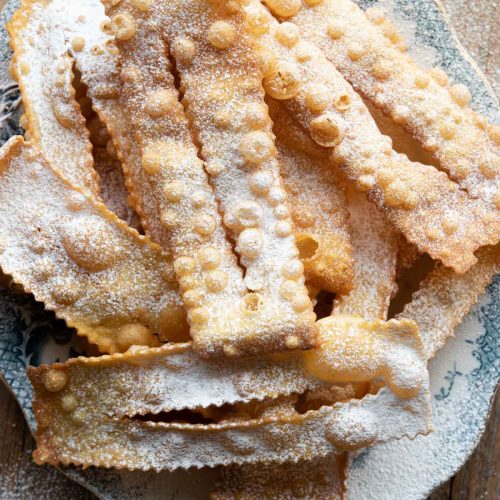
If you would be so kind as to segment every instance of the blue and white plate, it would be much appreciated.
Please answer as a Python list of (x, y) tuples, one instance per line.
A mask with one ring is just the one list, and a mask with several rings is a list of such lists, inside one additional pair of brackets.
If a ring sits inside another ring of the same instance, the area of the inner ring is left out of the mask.
[[(430, 363), (432, 402), (436, 431), (429, 436), (379, 445), (354, 456), (349, 472), (347, 496), (348, 500), (412, 500), (423, 499), (458, 470), (472, 452), (483, 431), (500, 373), (500, 276), (497, 277), (472, 311), (457, 329), (456, 337), (447, 344)], [(31, 406), (32, 390), (26, 375), (26, 366), (63, 360), (78, 353), (78, 343), (73, 342), (73, 332), (29, 296), (10, 289), (6, 283), (0, 287), (0, 375), (17, 398), (32, 431), (36, 429)], [(405, 31), (412, 43), (411, 50), (423, 65), (439, 65), (456, 81), (466, 84), (472, 92), (472, 106), (492, 120), (498, 122), (498, 102), (485, 78), (454, 36), (438, 2), (434, 0), (380, 0), (379, 4)], [(182, 471), (171, 473), (151, 473), (104, 470), (92, 468), (84, 470), (68, 468), (64, 473), (88, 488), (101, 498), (122, 500), (167, 498), (173, 500), (206, 498), (218, 474), (218, 470)], [(6, 70), (10, 56), (5, 30), (0, 28), (0, 144), (19, 131), (18, 124), (19, 95)], [(1, 27), (18, 6), (19, 0), (9, 0), (0, 17)], [(363, 8), (370, 7), (378, 2), (371, 0), (357, 0)]]

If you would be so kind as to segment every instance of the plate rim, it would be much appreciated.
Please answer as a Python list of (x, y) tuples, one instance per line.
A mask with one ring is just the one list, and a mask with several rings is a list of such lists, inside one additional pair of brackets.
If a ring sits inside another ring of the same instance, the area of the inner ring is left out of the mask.
[[(451, 22), (446, 8), (440, 0), (422, 0), (436, 5), (443, 22), (448, 28), (452, 41), (459, 52), (466, 62), (470, 64), (476, 74), (482, 81), (494, 103), (499, 107), (499, 100), (491, 84), (485, 74), (476, 61), (470, 54), (462, 44), (456, 30)], [(485, 413), (485, 417), (475, 438), (473, 444), (468, 450), (466, 455), (461, 463), (454, 465), (453, 470), (446, 479), (440, 482), (427, 493), (427, 496), (431, 494), (453, 476), (467, 463), (479, 444), (483, 436), (492, 414), (493, 404), (497, 395), (500, 390), (500, 379), (490, 395)], [(29, 424), (29, 419), (25, 409), (16, 396), (13, 389), (4, 376), (3, 372), (0, 371), (0, 381), (14, 398), (21, 411), (31, 435), (35, 437), (32, 429)], [(67, 477), (88, 490), (94, 494), (99, 498), (105, 498), (92, 486), (85, 482), (84, 478), (80, 477), (76, 477), (59, 467), (54, 467)], [(10, 2), (6, 0), (0, 11), (0, 15), (4, 13), (5, 8), (9, 6)], [(445, 343), (443, 349), (447, 348)]]

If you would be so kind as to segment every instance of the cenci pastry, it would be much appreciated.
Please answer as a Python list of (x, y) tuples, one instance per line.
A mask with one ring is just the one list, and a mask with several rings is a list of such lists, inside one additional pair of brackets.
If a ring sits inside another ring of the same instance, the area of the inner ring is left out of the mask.
[(410, 58), (396, 26), (375, 7), (365, 12), (349, 0), (23, 0), (7, 25), (12, 50), (11, 73), (21, 91), (23, 136), (13, 136), (0, 150), (0, 269), (72, 330), (81, 347), (71, 358), (28, 368), (37, 428), (34, 462), (67, 468), (96, 467), (167, 473), (179, 469), (217, 468), (219, 478), (210, 494), (213, 499), (343, 499), (350, 455), (378, 443), (426, 435), (433, 431), (428, 362), (442, 347), (500, 269), (499, 128), (470, 108), (470, 91), (437, 68), (426, 70)]

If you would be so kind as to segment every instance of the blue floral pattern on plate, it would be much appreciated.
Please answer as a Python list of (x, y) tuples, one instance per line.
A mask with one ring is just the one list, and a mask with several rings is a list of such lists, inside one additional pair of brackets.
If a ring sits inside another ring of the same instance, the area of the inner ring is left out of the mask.
[[(458, 469), (470, 454), (481, 435), (500, 374), (500, 278), (498, 275), (480, 302), (457, 330), (457, 336), (430, 362), (431, 384), (436, 431), (428, 436), (380, 445), (360, 453), (352, 461), (348, 484), (347, 499), (408, 500), (423, 498)], [(32, 389), (26, 375), (26, 366), (63, 360), (79, 353), (73, 342), (73, 332), (29, 296), (2, 286), (0, 290), (0, 375), (15, 395), (33, 432), (35, 428), (31, 405)], [(472, 91), (474, 107), (495, 122), (497, 118), (497, 102), (487, 81), (461, 47), (443, 16), (440, 6), (433, 0), (392, 0), (393, 13), (399, 18), (414, 23), (416, 45), (436, 48), (437, 63), (458, 81), (467, 84)], [(105, 470), (91, 468), (84, 470), (69, 468), (63, 472), (104, 499), (170, 498), (175, 500), (205, 498), (218, 474), (217, 470), (183, 471), (172, 473), (151, 473)], [(19, 4), (19, 0), (9, 0), (0, 17), (0, 144), (12, 135), (23, 132), (19, 128), (19, 95), (7, 72), (10, 56), (4, 24)], [(375, 0), (357, 0), (364, 9), (373, 5)]]
[(358, 454), (352, 461), (348, 478), (348, 500), (366, 500), (423, 499), (434, 489), (456, 472), (471, 454), (483, 431), (500, 374), (500, 275), (497, 275), (481, 299), (457, 329), (455, 338), (448, 341), (446, 345), (429, 364), (434, 424), (436, 428), (429, 436), (420, 436), (413, 441), (407, 439), (375, 446)]

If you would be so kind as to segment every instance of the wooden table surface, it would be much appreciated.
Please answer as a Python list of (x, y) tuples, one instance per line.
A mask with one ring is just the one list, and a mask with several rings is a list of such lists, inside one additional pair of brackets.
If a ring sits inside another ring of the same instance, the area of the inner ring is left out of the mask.
[[(33, 441), (20, 411), (14, 399), (0, 382), (0, 500), (17, 499), (57, 500), (61, 499), (84, 500), (96, 498), (91, 494), (65, 477), (60, 473), (51, 467), (38, 467), (32, 463), (30, 455), (33, 447)], [(492, 0), (443, 0), (452, 22), (463, 44), (485, 72), (498, 95), (500, 88), (500, 44), (497, 39), (500, 28), (500, 11), (499, 2)], [(466, 464), (457, 474), (430, 497), (433, 500), (491, 500), (500, 498), (500, 481), (498, 477), (500, 466), (500, 397), (497, 395), (492, 414), (485, 433), (478, 447)], [(1, 7), (5, 0), (0, 0)]]

